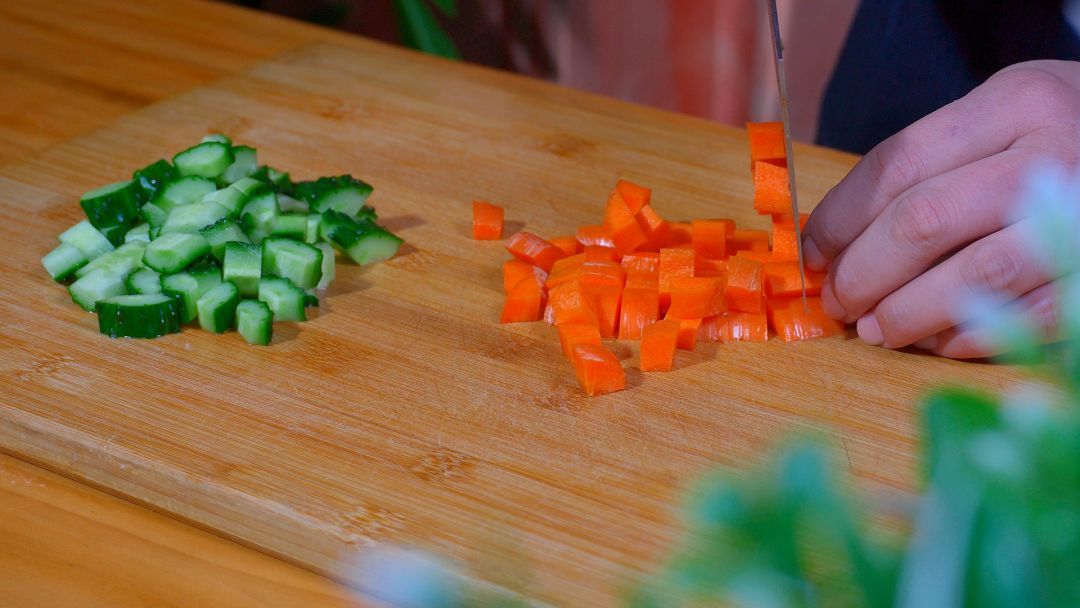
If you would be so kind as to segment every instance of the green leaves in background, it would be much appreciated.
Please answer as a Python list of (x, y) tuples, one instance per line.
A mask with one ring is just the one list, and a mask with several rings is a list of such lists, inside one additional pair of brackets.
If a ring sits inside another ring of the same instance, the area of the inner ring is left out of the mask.
[[(460, 53), (449, 36), (443, 29), (434, 13), (423, 0), (393, 0), (400, 35), (403, 43), (427, 53), (451, 59), (461, 59)], [(431, 0), (440, 12), (449, 17), (457, 17), (457, 7), (456, 0)]]

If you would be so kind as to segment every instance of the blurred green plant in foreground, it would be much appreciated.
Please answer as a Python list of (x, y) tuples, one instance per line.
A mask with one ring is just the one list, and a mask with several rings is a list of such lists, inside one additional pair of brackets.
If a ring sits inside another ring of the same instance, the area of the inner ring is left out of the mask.
[[(782, 607), (849, 606), (916, 608), (959, 607), (1080, 607), (1080, 267), (1080, 176), (1046, 168), (1032, 176), (1020, 196), (1018, 211), (1029, 229), (1030, 243), (1058, 273), (1058, 334), (1050, 347), (1039, 323), (988, 296), (972, 303), (965, 314), (975, 327), (1009, 353), (1004, 359), (1033, 365), (1031, 381), (1002, 395), (961, 388), (942, 388), (927, 396), (921, 408), (921, 479), (918, 493), (899, 514), (904, 532), (889, 538), (871, 524), (871, 516), (897, 516), (865, 509), (852, 497), (851, 484), (836, 477), (826, 442), (807, 440), (789, 443), (753, 476), (720, 469), (706, 476), (690, 491), (685, 509), (686, 532), (682, 542), (659, 570), (629, 588), (625, 603), (635, 608), (698, 606)], [(371, 590), (399, 606), (526, 606), (521, 598), (474, 591), (459, 578), (444, 578), (447, 572), (424, 561), (424, 568), (398, 568), (398, 577), (379, 576)], [(422, 597), (393, 595), (392, 580), (402, 589), (437, 590)]]

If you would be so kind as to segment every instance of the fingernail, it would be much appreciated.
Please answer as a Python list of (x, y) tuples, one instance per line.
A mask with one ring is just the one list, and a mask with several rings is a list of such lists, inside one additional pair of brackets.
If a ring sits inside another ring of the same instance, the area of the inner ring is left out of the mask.
[(860, 338), (868, 344), (875, 346), (881, 346), (884, 342), (884, 336), (874, 314), (870, 313), (860, 318), (857, 323), (857, 331)]
[(937, 335), (932, 335), (915, 342), (914, 345), (916, 347), (923, 350), (932, 350), (937, 347), (939, 341)]
[(828, 262), (812, 238), (808, 236), (803, 239), (803, 246), (804, 262), (805, 266), (817, 272), (821, 272), (826, 269)]

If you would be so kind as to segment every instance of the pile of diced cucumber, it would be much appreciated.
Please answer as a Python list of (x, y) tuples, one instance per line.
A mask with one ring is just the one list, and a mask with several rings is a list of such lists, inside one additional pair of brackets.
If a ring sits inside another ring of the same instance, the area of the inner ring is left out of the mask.
[(377, 224), (375, 210), (365, 205), (373, 190), (369, 184), (346, 175), (293, 184), (289, 174), (258, 164), (255, 148), (234, 144), (224, 135), (212, 135), (168, 161), (162, 159), (134, 172), (133, 178), (85, 193), (79, 202), (88, 217), (59, 235), (60, 245), (41, 259), (47, 271), (58, 283), (74, 279), (68, 287), (72, 300), (86, 310), (98, 313), (100, 332), (113, 337), (153, 338), (180, 331), (183, 324), (197, 321), (201, 328), (218, 334), (233, 328), (250, 344), (269, 344), (273, 321), (305, 321), (305, 307), (318, 305), (316, 290), (325, 289), (335, 276), (335, 249), (362, 265), (392, 258), (403, 241)]

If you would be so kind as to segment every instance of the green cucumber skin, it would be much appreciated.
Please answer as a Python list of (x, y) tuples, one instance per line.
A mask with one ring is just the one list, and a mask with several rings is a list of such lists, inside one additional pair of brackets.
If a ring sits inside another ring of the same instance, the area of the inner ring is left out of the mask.
[(181, 325), (177, 302), (169, 297), (158, 298), (154, 303), (134, 305), (130, 304), (132, 298), (138, 298), (142, 296), (122, 296), (102, 299), (96, 303), (96, 310), (99, 321), (99, 332), (113, 338), (123, 337), (151, 339), (181, 331)]
[(179, 317), (182, 323), (189, 323), (197, 318), (197, 303), (199, 296), (199, 282), (187, 272), (182, 272), (170, 275), (162, 275), (161, 280), (161, 293), (171, 297), (177, 301)]
[(224, 282), (202, 295), (197, 302), (197, 314), (200, 327), (212, 333), (222, 333), (232, 328), (235, 322), (236, 308), (240, 301), (240, 294), (235, 285), (229, 282)]
[(400, 238), (380, 227), (372, 221), (356, 222), (344, 214), (331, 210), (323, 213), (320, 229), (320, 236), (342, 251), (358, 264), (364, 265), (386, 260), (396, 254), (403, 242)]
[(54, 281), (62, 282), (68, 279), (77, 271), (89, 263), (85, 256), (73, 245), (61, 243), (41, 259), (42, 263)]
[(306, 321), (306, 311), (307, 293), (285, 278), (270, 276), (265, 276), (259, 282), (258, 300), (266, 303), (273, 312), (275, 321)]
[(137, 202), (140, 206), (149, 202), (162, 186), (178, 178), (179, 174), (167, 160), (161, 159), (133, 173), (132, 181), (137, 185), (138, 191)]
[(136, 222), (139, 216), (138, 193), (138, 187), (131, 179), (104, 186), (86, 193), (80, 198), (80, 204), (91, 224), (106, 233), (106, 228), (117, 226), (128, 227)]
[(236, 326), (239, 333), (246, 342), (253, 345), (268, 345), (272, 339), (273, 312), (266, 303), (256, 300), (242, 300), (236, 308)]
[(219, 141), (205, 141), (175, 155), (172, 160), (173, 164), (181, 176), (195, 176), (208, 179), (214, 179), (221, 175), (235, 160), (230, 145)]
[(313, 181), (296, 183), (293, 189), (295, 197), (308, 203), (312, 211), (321, 213), (330, 210), (338, 211), (353, 218), (363, 208), (367, 200), (373, 192), (373, 187), (369, 184), (350, 175), (344, 175), (335, 177), (324, 177)]
[(293, 239), (278, 237), (269, 237), (262, 242), (262, 270), (264, 274), (278, 276), (289, 280), (300, 289), (313, 289), (320, 281), (322, 275), (323, 251), (312, 245)]
[(199, 232), (211, 244), (211, 253), (215, 259), (222, 263), (226, 246), (228, 242), (250, 243), (250, 239), (233, 219), (225, 218)]

